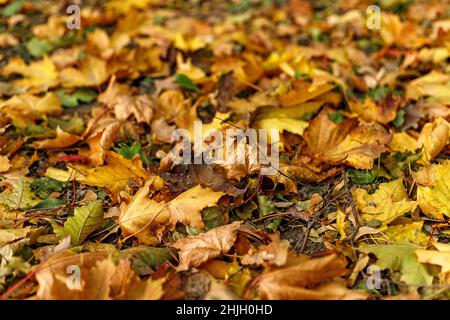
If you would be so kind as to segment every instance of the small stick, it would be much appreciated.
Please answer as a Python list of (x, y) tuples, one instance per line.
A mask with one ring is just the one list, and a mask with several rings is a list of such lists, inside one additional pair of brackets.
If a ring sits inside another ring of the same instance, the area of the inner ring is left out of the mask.
[(356, 209), (352, 194), (350, 191), (349, 185), (348, 184), (348, 180), (346, 174), (346, 170), (344, 170), (343, 173), (344, 184), (345, 188), (345, 192), (349, 197), (351, 210), (356, 224), (355, 229), (352, 234), (350, 238), (350, 242), (353, 248), (353, 241), (359, 230), (360, 226), (359, 218), (357, 209)]

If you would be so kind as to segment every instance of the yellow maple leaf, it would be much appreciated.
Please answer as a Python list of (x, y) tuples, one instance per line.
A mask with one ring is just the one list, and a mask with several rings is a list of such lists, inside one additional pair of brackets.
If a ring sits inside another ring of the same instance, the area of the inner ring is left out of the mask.
[(425, 183), (422, 178), (421, 181), (416, 179), (418, 184), (417, 193), (417, 199), (421, 210), (425, 213), (439, 219), (443, 219), (443, 214), (450, 218), (450, 200), (449, 196), (450, 192), (450, 159), (440, 164), (434, 164), (429, 167), (426, 174), (430, 176)]
[(446, 284), (450, 284), (450, 245), (437, 242), (434, 242), (433, 245), (437, 250), (433, 250), (417, 249), (415, 252), (418, 258), (418, 262), (425, 263), (441, 266), (441, 273), (440, 275), (441, 283)]
[(23, 79), (14, 80), (13, 83), (17, 86), (31, 93), (39, 93), (55, 86), (59, 84), (58, 73), (55, 66), (48, 56), (44, 56), (42, 60), (32, 62), (28, 65), (19, 57), (15, 57), (11, 59), (6, 66), (2, 69), (1, 74), (5, 76), (9, 76), (13, 74), (18, 74), (23, 76)]
[(8, 157), (0, 155), (0, 173), (3, 173), (8, 171), (11, 167), (11, 165), (9, 161)]
[(407, 213), (412, 211), (417, 207), (417, 202), (408, 200), (408, 196), (405, 187), (404, 188), (402, 178), (393, 181), (380, 184), (378, 189), (373, 194), (369, 194), (365, 189), (358, 188), (353, 190), (353, 196), (355, 203), (361, 214), (361, 218), (365, 221), (372, 221), (377, 220), (384, 226), (385, 226), (397, 218), (402, 216)]
[(0, 104), (0, 114), (11, 121), (13, 125), (19, 128), (23, 128), (32, 123), (34, 123), (35, 117), (41, 117), (44, 115), (59, 115), (64, 111), (56, 95), (52, 92), (49, 92), (41, 97), (26, 93), (14, 96)]
[(99, 58), (92, 55), (88, 55), (81, 61), (81, 65), (79, 69), (72, 67), (67, 68), (62, 70), (59, 75), (59, 78), (63, 86), (68, 88), (79, 87), (88, 87), (92, 86), (95, 87), (100, 85), (108, 79), (109, 75), (109, 69), (107, 69), (107, 65), (105, 60)]
[(418, 139), (418, 144), (423, 147), (422, 156), (419, 163), (423, 164), (427, 164), (437, 156), (450, 142), (450, 123), (442, 118), (438, 118), (432, 122), (425, 124), (423, 128)]
[(138, 158), (131, 160), (127, 159), (116, 153), (111, 151), (107, 152), (106, 159), (107, 165), (91, 169), (85, 173), (86, 178), (82, 182), (91, 186), (104, 187), (111, 191), (113, 195), (113, 199), (117, 199), (117, 195), (123, 190), (128, 183), (130, 179), (139, 183), (140, 182), (149, 176), (142, 166), (141, 160)]
[(119, 219), (119, 223), (123, 233), (126, 235), (134, 235), (143, 243), (150, 245), (159, 244), (164, 234), (168, 229), (169, 217), (169, 210), (165, 201), (157, 201), (149, 198), (150, 191), (158, 190), (164, 189), (164, 182), (160, 177), (156, 176), (149, 179), (144, 186), (137, 191), (128, 204), (124, 202), (121, 206), (121, 211)]
[(408, 99), (417, 100), (424, 96), (430, 96), (433, 100), (447, 104), (450, 98), (450, 76), (447, 74), (445, 74), (434, 70), (429, 73), (425, 75), (407, 83), (406, 88), (406, 98)]
[(220, 197), (221, 197), (226, 193), (220, 192), (216, 192), (208, 188), (198, 185), (184, 192), (171, 201), (168, 205), (170, 213), (170, 222), (173, 229), (178, 221), (186, 225), (198, 228), (203, 228), (204, 224), (202, 219), (201, 210), (207, 207), (215, 206)]
[(389, 227), (383, 233), (388, 237), (391, 242), (408, 242), (420, 245), (421, 246), (426, 246), (429, 240), (429, 236), (422, 232), (423, 220), (418, 222), (414, 222), (404, 225), (397, 225)]
[(416, 139), (404, 132), (397, 132), (393, 134), (393, 137), (389, 145), (389, 148), (393, 151), (400, 152), (404, 152), (409, 151), (414, 152), (421, 147), (419, 143)]

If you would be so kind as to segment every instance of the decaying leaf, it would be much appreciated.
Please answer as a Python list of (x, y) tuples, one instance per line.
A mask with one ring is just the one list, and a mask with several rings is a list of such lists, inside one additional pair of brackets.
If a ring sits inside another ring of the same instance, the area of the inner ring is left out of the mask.
[[(37, 293), (37, 299), (59, 299), (63, 300), (72, 299), (81, 299), (85, 300), (102, 299), (143, 299), (152, 300), (161, 298), (164, 292), (162, 286), (165, 279), (154, 280), (150, 279), (143, 281), (139, 279), (132, 269), (130, 261), (125, 259), (120, 259), (117, 264), (109, 257), (107, 253), (87, 253), (75, 254), (65, 251), (54, 255), (39, 265), (35, 266), (36, 279), (39, 284), (39, 290)], [(67, 274), (67, 270), (73, 270), (69, 272), (77, 272), (80, 278), (72, 277)]]
[(333, 280), (334, 278), (342, 276), (348, 272), (343, 259), (336, 255), (330, 255), (325, 257), (313, 259), (305, 259), (296, 265), (283, 268), (263, 274), (259, 282), (258, 291), (262, 299), (269, 299), (274, 300), (278, 299), (303, 300), (313, 300), (317, 299), (322, 300), (351, 299), (366, 299), (367, 296), (363, 293), (356, 290), (349, 290), (341, 279)]
[(313, 119), (303, 135), (307, 145), (303, 153), (330, 164), (347, 164), (355, 168), (362, 169), (368, 169), (372, 168), (374, 159), (378, 157), (380, 153), (386, 150), (386, 145), (390, 139), (389, 134), (380, 126), (376, 124), (364, 124), (355, 119), (348, 119), (339, 125), (328, 118), (331, 110), (326, 109)]
[(231, 248), (236, 240), (237, 232), (241, 224), (242, 223), (237, 221), (230, 224), (220, 227), (215, 228), (211, 230), (196, 236), (189, 237), (185, 239), (175, 242), (172, 246), (179, 250), (180, 263), (177, 270), (186, 270), (192, 267), (197, 267), (208, 260), (228, 252)]

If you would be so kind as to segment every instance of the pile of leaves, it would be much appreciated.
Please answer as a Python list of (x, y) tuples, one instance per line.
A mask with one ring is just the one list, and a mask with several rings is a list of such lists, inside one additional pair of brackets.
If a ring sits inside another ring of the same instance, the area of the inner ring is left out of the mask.
[[(0, 0), (0, 295), (5, 299), (450, 299), (450, 65), (450, 10), (445, 1), (377, 0), (381, 12), (380, 29), (367, 27), (367, 9), (372, 1), (240, 0), (232, 1), (80, 0), (80, 28), (68, 28), (77, 21), (65, 11), (72, 1)], [(223, 130), (278, 129), (280, 160), (275, 175), (261, 175), (261, 166), (247, 163), (178, 163), (174, 161), (172, 133), (179, 128), (193, 133), (195, 121), (202, 121), (204, 136)]]

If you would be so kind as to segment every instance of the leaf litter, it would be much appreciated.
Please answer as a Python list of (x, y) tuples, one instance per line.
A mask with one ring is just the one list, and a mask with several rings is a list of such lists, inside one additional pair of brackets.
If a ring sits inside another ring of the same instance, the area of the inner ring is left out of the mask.
[[(68, 28), (65, 1), (1, 0), (0, 27), (0, 294), (2, 299), (430, 299), (450, 299), (450, 255), (450, 166), (449, 6), (441, 1), (380, 1), (380, 29), (369, 28), (368, 1), (310, 1), (304, 0), (211, 2), (140, 0), (83, 1), (79, 28)], [(202, 143), (191, 151), (209, 151), (216, 141), (206, 139), (229, 130), (275, 130), (279, 138), (268, 136), (279, 152), (279, 165), (272, 175), (262, 175), (262, 165), (249, 162), (257, 151), (247, 142), (231, 156), (244, 162), (177, 163), (172, 135), (180, 130), (195, 135), (195, 121), (202, 122)]]

